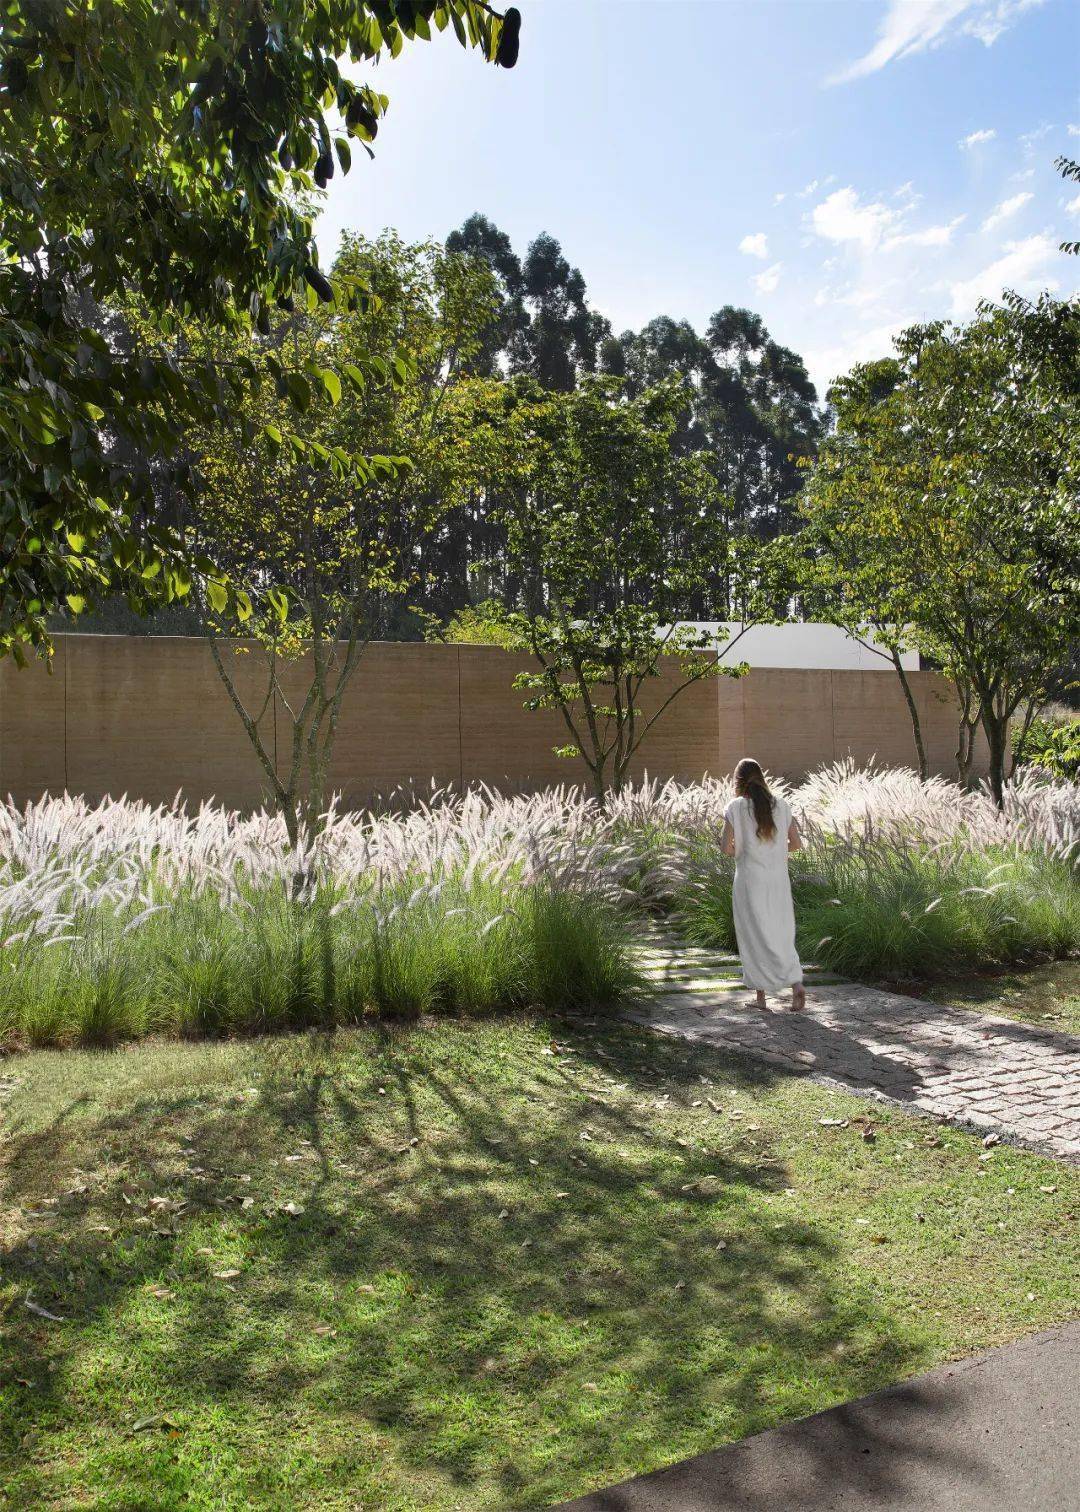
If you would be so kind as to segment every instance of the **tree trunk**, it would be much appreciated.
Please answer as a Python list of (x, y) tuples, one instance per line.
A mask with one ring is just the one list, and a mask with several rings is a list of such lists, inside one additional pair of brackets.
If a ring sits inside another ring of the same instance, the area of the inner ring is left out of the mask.
[(891, 658), (901, 684), (911, 720), (913, 736), (917, 757), (920, 779), (924, 781), (929, 777), (929, 768), (922, 735), (920, 716), (899, 652), (895, 647), (890, 647)]
[(976, 723), (964, 713), (959, 723), (956, 757), (959, 784), (965, 788), (969, 787)]
[(981, 720), (987, 737), (989, 748), (989, 781), (992, 795), (995, 803), (999, 809), (1003, 807), (1003, 795), (1005, 779), (1005, 765), (1008, 742), (1008, 717), (1000, 715), (992, 708), (984, 705), (981, 711)]

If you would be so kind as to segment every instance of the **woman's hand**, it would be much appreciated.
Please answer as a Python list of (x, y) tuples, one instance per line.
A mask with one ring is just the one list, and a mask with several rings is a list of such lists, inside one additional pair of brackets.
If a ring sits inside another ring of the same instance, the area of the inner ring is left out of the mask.
[(734, 831), (730, 821), (725, 818), (720, 844), (720, 848), (722, 853), (728, 856), (735, 856), (735, 840)]

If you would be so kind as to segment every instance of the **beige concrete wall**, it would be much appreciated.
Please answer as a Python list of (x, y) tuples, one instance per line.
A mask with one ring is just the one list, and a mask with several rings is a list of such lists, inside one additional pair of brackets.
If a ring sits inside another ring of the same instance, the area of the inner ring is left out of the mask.
[[(0, 663), (0, 792), (21, 802), (65, 789), (96, 799), (107, 793), (167, 802), (180, 789), (193, 804), (208, 798), (244, 809), (263, 802), (268, 783), (214, 666), (208, 646), (198, 638), (60, 635), (51, 674), (39, 663), (20, 671), (9, 658)], [(582, 780), (582, 765), (552, 753), (569, 738), (559, 714), (527, 711), (511, 680), (526, 663), (492, 647), (376, 643), (368, 647), (344, 699), (330, 779), (348, 807), (401, 786), (422, 788), (480, 781), (515, 789)], [(907, 765), (914, 763), (910, 724), (898, 680), (889, 672), (757, 669), (743, 679), (713, 678), (683, 691), (650, 732), (634, 762), (634, 773), (688, 780), (729, 771), (741, 755), (752, 754), (769, 770), (791, 777), (844, 756)], [(952, 772), (957, 723), (950, 686), (934, 673), (911, 673), (933, 770)], [(257, 713), (265, 703), (266, 669), (260, 651), (240, 644), (225, 657), (246, 706)], [(279, 702), (263, 708), (259, 731), (280, 771), (288, 764), (289, 718)], [(641, 697), (648, 716), (676, 684), (678, 668), (668, 664)], [(292, 702), (306, 683), (303, 663), (280, 668), (284, 693)]]

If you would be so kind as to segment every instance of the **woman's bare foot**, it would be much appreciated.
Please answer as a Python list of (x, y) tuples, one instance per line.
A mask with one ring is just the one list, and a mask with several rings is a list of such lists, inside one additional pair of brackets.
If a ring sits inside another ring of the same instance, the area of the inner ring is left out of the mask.
[(806, 1000), (805, 988), (800, 984), (795, 984), (792, 989), (792, 1001), (791, 1005), (792, 1011), (799, 1012), (805, 1008)]
[(753, 1006), (763, 1010), (767, 1008), (766, 993), (762, 990), (756, 990), (756, 994)]

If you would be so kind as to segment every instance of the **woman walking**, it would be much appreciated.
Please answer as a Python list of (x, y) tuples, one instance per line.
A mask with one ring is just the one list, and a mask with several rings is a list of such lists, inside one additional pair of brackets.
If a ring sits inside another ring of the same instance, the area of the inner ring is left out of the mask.
[(768, 789), (760, 764), (745, 757), (734, 770), (736, 796), (727, 807), (721, 845), (723, 852), (737, 858), (733, 889), (734, 925), (745, 985), (756, 990), (756, 1007), (766, 1007), (766, 993), (792, 987), (792, 1010), (803, 1009), (806, 999), (795, 941), (795, 923), (788, 867), (788, 851), (801, 849), (802, 841), (788, 802)]

